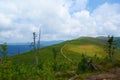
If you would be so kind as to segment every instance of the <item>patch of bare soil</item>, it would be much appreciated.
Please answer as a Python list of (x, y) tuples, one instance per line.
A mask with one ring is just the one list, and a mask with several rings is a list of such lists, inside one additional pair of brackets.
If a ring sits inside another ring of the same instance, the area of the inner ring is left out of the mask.
[(103, 73), (96, 75), (91, 76), (86, 78), (85, 80), (120, 80), (120, 68), (115, 68), (109, 71), (110, 72)]

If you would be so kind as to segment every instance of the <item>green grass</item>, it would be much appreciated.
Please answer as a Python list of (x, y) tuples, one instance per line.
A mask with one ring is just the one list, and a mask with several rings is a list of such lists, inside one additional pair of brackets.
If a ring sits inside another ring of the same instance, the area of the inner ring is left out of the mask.
[[(84, 38), (73, 39), (75, 40), (66, 41), (62, 43), (51, 46), (46, 47), (39, 50), (39, 55), (38, 53), (39, 59), (39, 61), (53, 60), (53, 54), (52, 50), (54, 47), (57, 51), (57, 60), (59, 61), (66, 60), (67, 62), (66, 58), (65, 60), (63, 56), (62, 56), (60, 51), (63, 46), (65, 45), (64, 49), (63, 47), (63, 52), (66, 56), (70, 58), (74, 61), (79, 61), (81, 54), (85, 54), (85, 55), (89, 56), (93, 57), (91, 56), (97, 55), (97, 57), (102, 58), (106, 56), (107, 54), (104, 50), (104, 48), (105, 42), (103, 42), (100, 40), (95, 38), (87, 37), (82, 37)], [(10, 57), (12, 61), (12, 62), (17, 63), (33, 64), (34, 62), (34, 52), (32, 51), (31, 51), (21, 54)], [(115, 56), (117, 59), (118, 57), (119, 55), (120, 57), (119, 50), (117, 50)]]
[[(96, 64), (102, 68), (108, 68), (109, 66), (105, 65), (107, 66), (101, 67), (102, 66), (105, 64), (103, 60), (107, 54), (104, 50), (104, 48), (105, 42), (102, 42), (101, 40), (94, 38), (86, 37), (82, 37), (84, 38), (80, 38), (72, 40), (66, 41), (62, 43), (51, 46), (45, 47), (38, 50), (39, 65), (46, 66), (45, 69), (49, 67), (50, 69), (52, 68), (51, 65), (55, 64), (54, 63), (53, 54), (52, 49), (55, 48), (57, 52), (56, 66), (57, 68), (56, 72), (61, 72), (64, 74), (60, 77), (57, 77), (58, 80), (65, 80), (69, 78), (69, 77), (74, 75), (77, 68), (78, 63), (80, 62), (82, 57), (81, 55), (84, 54), (89, 58), (94, 60), (95, 64)], [(19, 65), (23, 64), (25, 66), (30, 66), (28, 65), (34, 66), (34, 52), (32, 51), (31, 51), (21, 54), (9, 57), (9, 58), (13, 63), (14, 64), (19, 64)], [(63, 52), (64, 54), (73, 61), (72, 63), (70, 62), (65, 58), (61, 55), (61, 49), (64, 45)], [(119, 58), (120, 56), (120, 50), (117, 50), (114, 56), (116, 58), (114, 59), (120, 60)], [(82, 77), (86, 77), (87, 74), (90, 74), (88, 73), (83, 73), (81, 77), (82, 79)], [(74, 71), (74, 73), (68, 74), (67, 72), (70, 71)], [(55, 73), (51, 72), (47, 74), (51, 75), (49, 74), (51, 73), (52, 75)], [(94, 55), (95, 56), (96, 54), (97, 58), (95, 59)], [(49, 65), (47, 64), (50, 64), (50, 67)]]

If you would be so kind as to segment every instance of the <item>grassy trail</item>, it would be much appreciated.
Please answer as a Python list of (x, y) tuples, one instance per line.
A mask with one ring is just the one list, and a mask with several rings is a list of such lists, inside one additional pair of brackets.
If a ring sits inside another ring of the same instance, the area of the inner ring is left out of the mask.
[(64, 47), (65, 48), (67, 44), (65, 44), (61, 49), (61, 53), (63, 57), (67, 59), (68, 61), (73, 62), (70, 58), (68, 58), (63, 52)]

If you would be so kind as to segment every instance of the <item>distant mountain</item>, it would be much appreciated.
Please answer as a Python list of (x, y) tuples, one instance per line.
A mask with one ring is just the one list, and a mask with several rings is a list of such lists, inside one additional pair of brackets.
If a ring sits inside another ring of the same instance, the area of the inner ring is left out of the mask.
[[(46, 48), (46, 46), (52, 47), (52, 45), (57, 44), (56, 46), (60, 47), (60, 45), (67, 44), (66, 49), (67, 50), (69, 51), (70, 49), (70, 52), (81, 53), (86, 53), (90, 54), (89, 53), (93, 54), (98, 53), (104, 53), (103, 48), (103, 47), (106, 43), (107, 41), (107, 37), (102, 36), (100, 37), (95, 37), (97, 38), (89, 37), (81, 37), (76, 39), (65, 41), (60, 40), (56, 41), (41, 41), (41, 45), (40, 46), (41, 48), (44, 47)], [(31, 48), (29, 43), (11, 43), (13, 44), (9, 44), (8, 52), (10, 56), (11, 55), (12, 55), (25, 52), (30, 50), (33, 48)], [(118, 47), (116, 48), (120, 48), (120, 37), (115, 37), (115, 45)]]
[[(114, 42), (115, 46), (117, 46), (117, 48), (120, 48), (120, 37), (115, 37), (115, 41)], [(108, 38), (109, 37), (101, 36), (99, 37), (95, 37), (98, 39), (99, 39), (104, 42), (107, 42)]]
[(108, 39), (108, 37), (104, 36), (99, 36), (95, 38), (99, 39), (103, 41), (107, 41)]
[(57, 40), (55, 41), (41, 41), (41, 45), (42, 47), (49, 46), (63, 42), (63, 40)]
[[(33, 49), (32, 48), (30, 45), (32, 44), (28, 43), (8, 43), (8, 55), (13, 55), (25, 52)], [(41, 48), (46, 46), (50, 46), (56, 44), (63, 42), (62, 40), (57, 40), (59, 41), (41, 41), (40, 46)]]
[(15, 45), (8, 45), (8, 54), (9, 56), (12, 55), (18, 54), (28, 51), (32, 49), (29, 45), (17, 45), (13, 44)]
[[(64, 41), (62, 40), (54, 40), (52, 41), (42, 41), (41, 40), (40, 45), (47, 45), (48, 46), (49, 45), (56, 44)], [(8, 45), (30, 45), (32, 43), (26, 42), (21, 42), (17, 43), (8, 43)]]
[[(79, 38), (71, 40), (65, 41), (61, 43), (54, 45), (45, 47), (40, 49), (39, 59), (43, 60), (44, 61), (50, 59), (48, 60), (52, 60), (53, 56), (53, 51), (52, 53), (53, 47), (58, 53), (62, 53), (57, 56), (59, 60), (60, 63), (63, 60), (67, 60), (63, 58), (66, 56), (71, 59), (77, 61), (79, 61), (81, 53), (82, 54), (86, 54), (88, 56), (93, 56), (97, 55), (99, 57), (103, 57), (104, 55), (105, 54), (106, 54), (104, 50), (104, 45), (105, 43), (99, 39), (91, 37), (81, 37), (83, 38)], [(17, 61), (18, 60), (18, 56), (21, 61), (22, 64), (22, 62), (27, 63), (31, 63), (31, 61), (35, 61), (33, 59), (34, 53), (30, 51), (31, 52), (26, 52), (22, 54), (18, 55), (16, 55), (12, 57), (13, 61)], [(64, 56), (61, 56), (62, 55)]]
[(120, 37), (116, 37), (115, 40), (115, 44), (120, 50)]

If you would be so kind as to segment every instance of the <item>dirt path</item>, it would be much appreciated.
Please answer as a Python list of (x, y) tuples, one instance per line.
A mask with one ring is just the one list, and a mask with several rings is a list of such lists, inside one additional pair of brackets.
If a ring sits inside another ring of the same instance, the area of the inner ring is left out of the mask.
[(86, 78), (85, 80), (120, 80), (120, 68), (115, 68), (109, 71), (110, 72), (103, 73), (96, 75), (91, 76)]
[(62, 56), (68, 60), (68, 61), (73, 62), (70, 58), (68, 58), (63, 52), (64, 47), (65, 48), (67, 44), (65, 44), (61, 49), (61, 54), (64, 55)]

